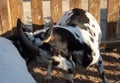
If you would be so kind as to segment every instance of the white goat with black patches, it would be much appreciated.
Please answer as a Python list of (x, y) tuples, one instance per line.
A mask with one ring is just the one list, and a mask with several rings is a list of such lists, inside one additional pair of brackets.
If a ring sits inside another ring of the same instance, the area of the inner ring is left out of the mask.
[(36, 82), (28, 71), (27, 68), (25, 61), (21, 56), (16, 48), (11, 41), (5, 38), (1, 37), (0, 38), (0, 83), (36, 83)]
[[(62, 27), (63, 28), (67, 30), (73, 34), (75, 38), (76, 39), (82, 44), (86, 43), (87, 48), (88, 46), (91, 51), (89, 55), (89, 53), (86, 55), (90, 61), (89, 64), (83, 67), (88, 67), (88, 66), (96, 64), (97, 66), (98, 71), (100, 76), (102, 79), (104, 83), (109, 83), (109, 82), (104, 75), (103, 66), (103, 60), (101, 56), (100, 55), (99, 47), (101, 40), (101, 30), (99, 25), (96, 20), (94, 16), (93, 16), (88, 12), (81, 9), (78, 9), (76, 8), (72, 10), (67, 12), (61, 17), (57, 23), (57, 25), (61, 25)], [(70, 53), (73, 54), (73, 57), (76, 57), (77, 63), (81, 65), (84, 63), (86, 63), (87, 58), (84, 59), (86, 59), (85, 61), (81, 60), (85, 57), (82, 57), (86, 54), (83, 52), (88, 52), (84, 50), (86, 49), (81, 49), (83, 50), (74, 50)], [(66, 27), (63, 27), (64, 26)], [(71, 26), (73, 27), (70, 27)]]
[[(101, 30), (99, 25), (94, 17), (88, 12), (81, 9), (75, 8), (65, 13), (60, 19), (55, 26), (54, 26), (49, 29), (43, 34), (42, 33), (42, 38), (41, 40), (42, 44), (36, 48), (37, 47), (34, 47), (37, 53), (37, 60), (42, 61), (42, 60), (48, 63), (48, 64), (50, 63), (48, 70), (48, 78), (50, 78), (51, 64), (56, 67), (61, 69), (64, 73), (64, 75), (68, 82), (73, 83), (75, 83), (74, 82), (70, 74), (72, 74), (75, 70), (75, 64), (78, 64), (83, 67), (86, 68), (92, 65), (96, 65), (100, 76), (102, 79), (103, 83), (109, 83), (109, 82), (105, 76), (104, 74), (103, 67), (103, 60), (101, 56), (100, 57), (99, 45), (101, 41)], [(40, 36), (41, 38), (41, 35)]]

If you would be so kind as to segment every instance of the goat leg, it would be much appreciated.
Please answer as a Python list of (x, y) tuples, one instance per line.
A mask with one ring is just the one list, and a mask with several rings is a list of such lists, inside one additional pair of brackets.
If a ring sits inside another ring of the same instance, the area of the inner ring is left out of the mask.
[(74, 83), (73, 79), (71, 75), (72, 74), (64, 73), (64, 78), (66, 79), (67, 83)]
[(51, 73), (52, 65), (52, 61), (50, 61), (48, 66), (46, 78), (47, 81), (51, 80)]
[(102, 83), (109, 83), (109, 81), (104, 74), (104, 73), (103, 60), (101, 56), (100, 56), (98, 61), (96, 65), (97, 65), (97, 69), (99, 73), (100, 78), (102, 79)]

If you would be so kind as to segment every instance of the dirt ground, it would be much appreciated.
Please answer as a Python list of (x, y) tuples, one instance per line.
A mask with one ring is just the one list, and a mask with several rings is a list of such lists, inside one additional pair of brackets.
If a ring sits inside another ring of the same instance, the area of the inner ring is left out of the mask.
[[(104, 60), (104, 70), (107, 77), (110, 81), (110, 83), (120, 83), (120, 54), (115, 52), (101, 52), (101, 54)], [(89, 67), (88, 69), (84, 69), (79, 66), (76, 67), (76, 72), (72, 75), (75, 83), (102, 83), (100, 78), (99, 77), (97, 72), (96, 67), (92, 66), (94, 67)], [(45, 64), (41, 64), (36, 62), (33, 62), (29, 64), (28, 67), (30, 71), (30, 72), (37, 82), (38, 83), (47, 83), (47, 80), (46, 82), (45, 78), (47, 71), (47, 66)], [(52, 73), (52, 81), (51, 79), (49, 83), (66, 83), (66, 82), (63, 76), (63, 73), (61, 72), (57, 69), (53, 68)]]

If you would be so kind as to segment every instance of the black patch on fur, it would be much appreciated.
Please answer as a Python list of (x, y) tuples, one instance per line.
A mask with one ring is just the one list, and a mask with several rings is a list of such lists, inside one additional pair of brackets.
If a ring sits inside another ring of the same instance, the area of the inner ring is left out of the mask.
[(49, 43), (43, 43), (43, 44), (39, 46), (39, 48), (44, 50), (48, 52), (51, 56), (55, 55), (56, 52), (53, 48)]
[(91, 27), (88, 27), (88, 31), (92, 37), (93, 35), (94, 37), (94, 34), (90, 28)]
[(94, 56), (97, 54), (94, 52), (91, 54)]
[[(77, 62), (77, 60), (76, 56), (75, 58), (76, 54), (70, 54), (72, 55), (72, 59), (76, 64)], [(79, 64), (79, 63), (78, 62), (78, 64)]]
[(36, 38), (40, 38), (38, 39), (42, 40), (45, 38), (43, 36), (45, 32), (42, 32), (33, 36)]
[(44, 50), (49, 51), (50, 51), (50, 47), (51, 48), (49, 43), (42, 43), (44, 44), (38, 47), (42, 49)]
[(96, 35), (94, 32), (93, 34), (94, 38)]
[(95, 25), (93, 25), (91, 26), (95, 28)]
[(70, 55), (65, 58), (69, 61), (70, 59)]
[[(61, 44), (62, 46), (62, 44), (66, 44), (68, 51), (73, 52), (74, 51), (78, 51), (82, 49), (82, 43), (81, 43), (76, 39), (72, 33), (65, 29), (59, 27), (55, 29), (54, 33), (59, 35), (61, 38), (59, 41)], [(56, 39), (57, 41), (57, 38)]]
[[(94, 59), (92, 58), (92, 51), (91, 49), (90, 46), (87, 45), (87, 44), (85, 44), (85, 43), (83, 44), (83, 49), (85, 50), (83, 51), (83, 60), (82, 60), (82, 66), (86, 68), (91, 62)], [(88, 56), (90, 56), (88, 57)], [(90, 58), (89, 58), (90, 57)]]
[(52, 65), (55, 66), (59, 65), (59, 62), (54, 60), (53, 58), (52, 63)]
[(80, 28), (86, 30), (86, 31), (89, 30), (89, 27), (85, 26), (81, 26)]
[(98, 62), (99, 66), (99, 68), (102, 63), (102, 61), (100, 61)]
[(94, 41), (94, 40), (91, 36), (90, 39), (93, 43)]
[(69, 25), (73, 24), (76, 25), (78, 25), (73, 21), (76, 21), (80, 24), (89, 23), (89, 18), (85, 15), (86, 11), (82, 9), (76, 8), (75, 8), (71, 11), (73, 11), (73, 15), (72, 15), (68, 24)]
[(71, 23), (70, 22), (69, 26), (75, 27), (76, 25), (77, 24)]
[(95, 33), (90, 30), (89, 31), (90, 35), (94, 37), (95, 35)]
[(71, 74), (72, 74), (73, 72), (75, 72), (70, 69), (68, 69), (68, 73)]
[(76, 32), (75, 34), (79, 39), (80, 37)]
[(95, 33), (89, 28), (91, 27), (87, 27), (88, 31), (90, 34), (90, 35), (94, 37), (95, 35)]

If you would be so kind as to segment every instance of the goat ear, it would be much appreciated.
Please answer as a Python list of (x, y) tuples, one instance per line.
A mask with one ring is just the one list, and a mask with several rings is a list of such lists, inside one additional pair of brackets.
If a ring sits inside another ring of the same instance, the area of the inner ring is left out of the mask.
[(48, 42), (51, 38), (54, 27), (52, 26), (54, 25), (52, 19), (51, 20), (49, 23), (49, 26), (47, 27), (49, 27), (43, 35), (42, 33), (43, 42)]
[(50, 29), (46, 30), (45, 35), (44, 33), (45, 38), (48, 38), (53, 30), (53, 20), (51, 18), (51, 21), (49, 23), (49, 28)]
[(17, 27), (21, 27), (24, 32), (32, 32), (32, 30), (31, 30), (23, 23), (22, 23), (20, 18), (18, 18), (17, 23)]
[[(46, 43), (50, 41), (52, 37), (52, 35), (53, 29), (49, 28), (43, 35), (43, 43)], [(52, 28), (54, 28), (53, 26)]]
[(51, 28), (52, 25), (53, 27), (53, 21), (51, 17), (46, 17), (44, 20), (44, 28)]
[(53, 30), (49, 29), (44, 33), (43, 37), (44, 35), (44, 39), (46, 39), (51, 35), (52, 31)]
[(24, 31), (27, 32), (32, 32), (32, 30), (23, 23), (21, 23), (21, 25)]

